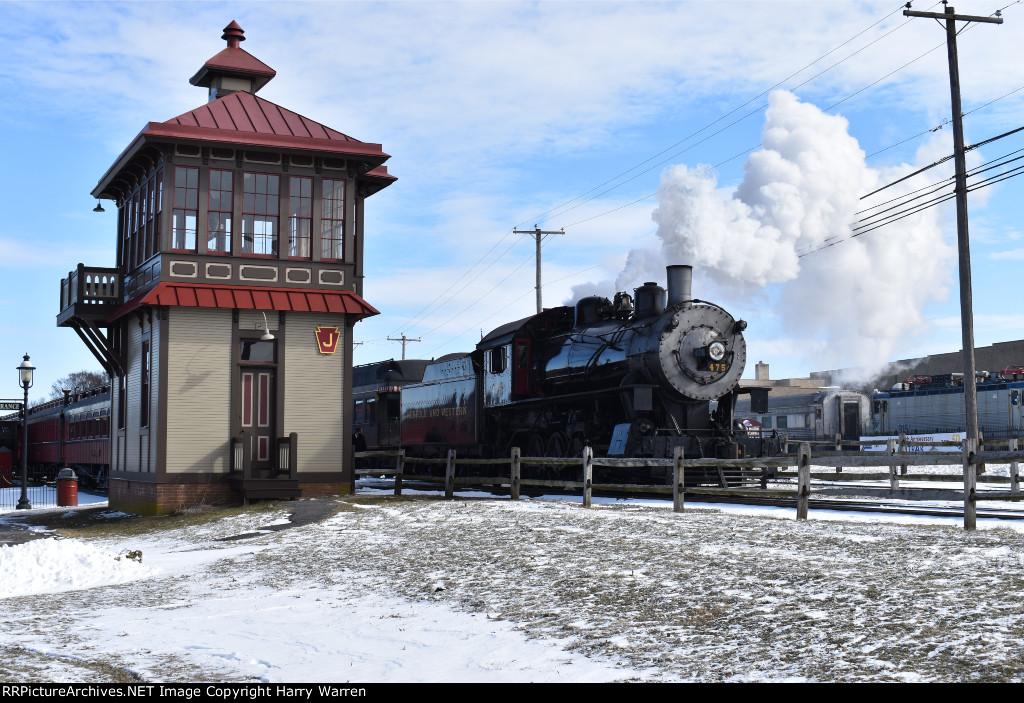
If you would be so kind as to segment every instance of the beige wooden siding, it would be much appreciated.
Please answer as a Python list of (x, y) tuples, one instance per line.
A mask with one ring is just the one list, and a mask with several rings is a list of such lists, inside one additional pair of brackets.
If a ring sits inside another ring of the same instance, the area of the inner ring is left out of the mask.
[(115, 376), (111, 381), (111, 403), (110, 426), (111, 438), (112, 442), (111, 447), (111, 471), (119, 471), (124, 470), (123, 466), (124, 464), (122, 456), (123, 448), (123, 440), (120, 429), (118, 425), (119, 411), (119, 378)]
[(229, 471), (228, 457), (230, 436), (231, 375), (233, 359), (232, 328), (232, 311), (219, 309), (170, 308), (168, 321), (167, 400), (167, 472), (210, 472), (225, 473)]
[(158, 316), (154, 314), (151, 327), (147, 320), (147, 329), (150, 333), (150, 373), (148, 438), (144, 448), (144, 470), (151, 472), (156, 472), (158, 457), (157, 450), (161, 440), (159, 436), (160, 420), (159, 414), (160, 376), (160, 324)]
[(127, 326), (126, 363), (126, 411), (124, 453), (125, 462), (122, 471), (139, 472), (143, 470), (143, 466), (140, 460), (139, 411), (140, 372), (141, 364), (141, 345), (142, 329), (133, 319)]
[[(344, 365), (345, 333), (344, 316), (319, 313), (289, 313), (286, 319), (284, 426), (283, 436), (295, 431), (298, 435), (297, 470), (301, 472), (341, 471), (345, 444), (342, 424), (342, 389)], [(315, 331), (318, 326), (338, 326), (341, 336), (335, 354), (319, 354)]]
[(241, 330), (257, 330), (262, 333), (264, 330), (264, 313), (266, 316), (266, 321), (269, 329), (275, 331), (279, 329), (279, 314), (277, 311), (239, 310), (238, 321), (238, 328)]

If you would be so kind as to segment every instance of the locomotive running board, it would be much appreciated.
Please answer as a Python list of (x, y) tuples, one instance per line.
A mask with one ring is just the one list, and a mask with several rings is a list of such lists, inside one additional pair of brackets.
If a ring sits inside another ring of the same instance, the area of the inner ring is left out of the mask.
[[(583, 399), (590, 398), (597, 394), (617, 394), (627, 390), (633, 390), (633, 396), (636, 401), (639, 390), (641, 400), (646, 396), (648, 407), (636, 409), (651, 410), (653, 390), (660, 387), (655, 384), (631, 384), (621, 386), (614, 386), (602, 389), (585, 391), (569, 394), (561, 394), (556, 397), (560, 401), (571, 399)], [(543, 405), (551, 402), (551, 397), (544, 396), (536, 398), (526, 399), (489, 407), (527, 407), (531, 405)]]

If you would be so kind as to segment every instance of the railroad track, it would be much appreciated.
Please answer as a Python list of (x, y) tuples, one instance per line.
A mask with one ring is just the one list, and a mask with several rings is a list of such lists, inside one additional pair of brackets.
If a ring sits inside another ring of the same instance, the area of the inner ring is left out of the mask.
[[(914, 506), (902, 502), (878, 500), (819, 499), (811, 498), (809, 502), (809, 510), (824, 510), (892, 514), (927, 517), (963, 518), (962, 508), (935, 506)], [(795, 498), (719, 496), (686, 493), (685, 499), (687, 503), (721, 503), (772, 507), (795, 508)], [(977, 507), (977, 519), (1024, 520), (1024, 507), (1020, 510)], [(523, 487), (522, 494), (528, 497), (543, 495), (565, 496), (570, 499), (579, 497), (579, 493), (552, 489), (540, 490)], [(659, 499), (671, 501), (671, 497), (662, 494), (614, 493), (601, 491), (601, 497)], [(403, 483), (405, 489), (444, 492), (437, 483), (417, 481), (406, 477)], [(470, 491), (495, 495), (509, 495), (509, 489), (486, 486), (463, 486), (458, 487), (460, 492)], [(394, 485), (390, 480), (364, 478), (359, 480), (362, 488), (389, 488)]]
[[(825, 510), (895, 514), (928, 517), (937, 517), (964, 518), (962, 509), (952, 507), (926, 506), (916, 506), (893, 502), (837, 499), (818, 499), (810, 498), (808, 506), (809, 510)], [(686, 502), (724, 503), (795, 508), (795, 499), (765, 498), (738, 498), (726, 496), (687, 495)], [(977, 519), (1024, 520), (1024, 510), (998, 510), (978, 507), (977, 512)]]

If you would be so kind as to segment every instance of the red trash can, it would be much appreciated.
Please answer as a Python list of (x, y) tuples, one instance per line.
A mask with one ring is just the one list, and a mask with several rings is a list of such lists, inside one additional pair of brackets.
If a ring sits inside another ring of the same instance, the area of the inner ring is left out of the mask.
[(76, 474), (69, 468), (64, 468), (59, 471), (57, 477), (57, 503), (59, 507), (73, 507), (78, 506), (78, 482)]

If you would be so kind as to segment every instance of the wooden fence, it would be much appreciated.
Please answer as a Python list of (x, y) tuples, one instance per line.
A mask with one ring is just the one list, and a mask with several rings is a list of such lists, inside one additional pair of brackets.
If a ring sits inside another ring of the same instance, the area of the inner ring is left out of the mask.
[[(518, 447), (512, 448), (510, 457), (497, 459), (457, 458), (455, 450), (449, 450), (446, 458), (426, 458), (406, 456), (404, 450), (371, 451), (354, 454), (357, 458), (395, 457), (395, 469), (359, 469), (356, 475), (394, 475), (394, 495), (401, 495), (406, 464), (445, 464), (445, 477), (415, 476), (418, 481), (443, 483), (446, 498), (452, 498), (457, 484), (509, 486), (512, 500), (518, 500), (522, 487), (547, 487), (582, 491), (584, 507), (591, 507), (593, 491), (672, 494), (674, 512), (684, 511), (684, 494), (766, 498), (794, 498), (798, 519), (807, 519), (812, 479), (841, 482), (889, 479), (890, 490), (900, 490), (900, 480), (957, 482), (956, 474), (907, 474), (909, 466), (960, 465), (963, 470), (964, 529), (976, 530), (976, 503), (980, 500), (1019, 500), (1024, 497), (1019, 486), (1018, 463), (1024, 460), (1024, 451), (1017, 451), (1017, 439), (985, 442), (989, 447), (1006, 445), (1006, 451), (978, 450), (977, 440), (963, 440), (960, 451), (912, 451), (916, 448), (958, 446), (952, 442), (914, 442), (902, 437), (890, 439), (884, 452), (861, 452), (835, 451), (836, 442), (802, 442), (795, 446), (796, 452), (779, 456), (736, 459), (684, 459), (681, 448), (676, 448), (672, 459), (627, 459), (595, 457), (590, 447), (585, 447), (581, 459), (522, 457)], [(592, 481), (594, 466), (626, 468), (659, 467), (672, 468), (672, 485), (596, 484)], [(712, 486), (685, 487), (685, 475), (688, 468), (713, 468), (721, 472), (745, 472), (748, 479), (759, 477), (759, 487), (723, 487)], [(568, 466), (577, 461), (581, 462), (582, 481), (522, 478), (522, 465)], [(985, 476), (986, 483), (1009, 483), (1009, 491), (976, 491), (979, 473), (986, 463), (1010, 463), (1009, 477)], [(508, 467), (508, 473), (492, 476), (457, 476), (457, 465)], [(769, 484), (769, 473), (773, 468), (778, 478), (797, 480), (794, 488), (779, 488), (777, 483)], [(844, 468), (878, 467), (887, 469), (886, 473), (843, 472)], [(840, 441), (840, 445), (871, 445), (879, 442), (861, 441)], [(811, 472), (811, 464), (833, 468), (832, 472)], [(834, 450), (812, 456), (812, 445)], [(926, 490), (919, 487), (902, 486), (910, 490)]]

